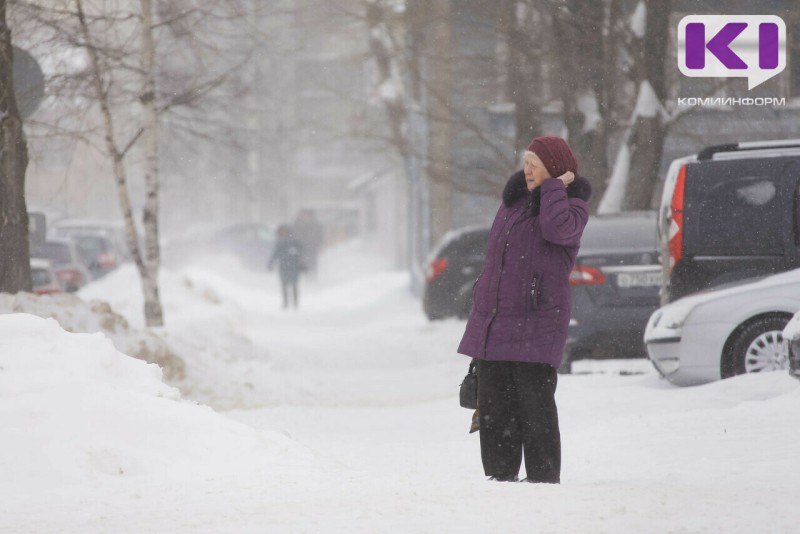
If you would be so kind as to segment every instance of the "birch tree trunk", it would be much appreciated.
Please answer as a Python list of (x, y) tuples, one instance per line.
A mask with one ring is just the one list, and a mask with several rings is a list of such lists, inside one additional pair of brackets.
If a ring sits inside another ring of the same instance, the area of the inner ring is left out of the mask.
[(158, 282), (158, 274), (160, 267), (159, 226), (159, 193), (160, 185), (159, 162), (159, 120), (156, 108), (156, 85), (155, 78), (156, 66), (153, 30), (152, 0), (141, 0), (142, 20), (142, 65), (145, 82), (143, 94), (140, 99), (145, 113), (144, 145), (145, 155), (145, 200), (143, 216), (145, 257), (144, 265), (146, 273), (142, 277), (145, 306), (145, 318), (147, 326), (163, 326), (163, 312), (160, 300)]
[(28, 218), (25, 197), (25, 175), (28, 161), (27, 148), (20, 115), (16, 103), (13, 85), (13, 50), (11, 42), (11, 34), (6, 22), (6, 0), (0, 0), (0, 292), (14, 293), (31, 290), (31, 279), (28, 234)]
[[(116, 138), (114, 120), (110, 107), (107, 89), (98, 52), (91, 35), (83, 8), (83, 0), (76, 0), (77, 15), (80, 28), (90, 59), (90, 76), (96, 99), (100, 107), (104, 126), (106, 151), (113, 163), (113, 173), (116, 181), (121, 211), (125, 222), (127, 244), (139, 274), (143, 292), (146, 324), (150, 326), (161, 326), (163, 322), (156, 277), (145, 263), (139, 247), (138, 235), (134, 221), (128, 187), (127, 173), (124, 164), (125, 152), (121, 150)], [(158, 314), (147, 317), (148, 310)]]

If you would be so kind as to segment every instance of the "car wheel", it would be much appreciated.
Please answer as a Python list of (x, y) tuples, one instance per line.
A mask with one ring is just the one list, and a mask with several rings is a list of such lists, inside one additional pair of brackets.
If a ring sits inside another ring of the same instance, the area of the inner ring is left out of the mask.
[(569, 353), (565, 352), (562, 362), (557, 371), (558, 374), (571, 374), (572, 364), (572, 360)]
[(422, 304), (423, 310), (429, 321), (434, 321), (444, 319), (444, 315), (441, 311), (440, 306), (436, 306), (433, 301), (432, 297), (428, 293), (427, 287), (424, 294), (423, 293)]
[(580, 360), (591, 358), (591, 351), (587, 349), (577, 348), (573, 348), (565, 351), (561, 364), (557, 371), (560, 374), (572, 374), (572, 362)]
[(429, 321), (436, 321), (444, 319), (445, 315), (439, 311), (435, 311), (429, 306), (425, 306), (424, 311)]
[(788, 369), (788, 355), (783, 344), (782, 331), (788, 322), (789, 317), (773, 316), (758, 319), (741, 328), (730, 344), (730, 348), (723, 360), (721, 369), (723, 378), (748, 373), (763, 372), (784, 369)]

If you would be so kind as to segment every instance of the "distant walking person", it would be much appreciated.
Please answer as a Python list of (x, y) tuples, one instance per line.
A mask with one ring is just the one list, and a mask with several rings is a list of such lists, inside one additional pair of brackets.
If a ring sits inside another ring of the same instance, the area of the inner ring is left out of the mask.
[(288, 309), (291, 297), (293, 308), (298, 308), (298, 284), (299, 276), (304, 267), (303, 260), (303, 248), (300, 242), (293, 237), (291, 229), (288, 225), (281, 225), (277, 231), (277, 241), (268, 265), (269, 270), (273, 269), (273, 265), (277, 262), (282, 287), (283, 307)]
[(323, 229), (321, 224), (317, 219), (313, 210), (305, 209), (298, 214), (293, 226), (294, 234), (301, 243), (307, 260), (307, 265), (310, 273), (316, 276), (318, 267), (318, 256), (323, 243)]

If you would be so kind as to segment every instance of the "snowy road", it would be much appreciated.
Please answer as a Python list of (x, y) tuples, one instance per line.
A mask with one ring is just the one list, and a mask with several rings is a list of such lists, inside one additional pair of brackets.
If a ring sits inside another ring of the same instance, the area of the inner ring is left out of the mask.
[[(456, 320), (428, 323), (409, 291), (405, 274), (386, 270), (356, 249), (328, 256), (320, 280), (306, 283), (300, 311), (281, 311), (274, 277), (240, 271), (226, 278), (205, 267), (166, 277), (163, 292), (168, 315), (168, 338), (187, 351), (190, 374), (183, 386), (191, 397), (214, 405), (223, 415), (209, 435), (186, 447), (189, 458), (208, 457), (188, 470), (146, 470), (138, 477), (87, 477), (83, 482), (55, 483), (42, 494), (25, 495), (35, 484), (5, 484), (1, 532), (521, 532), (796, 532), (795, 506), (800, 495), (800, 384), (783, 373), (744, 377), (690, 389), (673, 388), (651, 372), (632, 376), (609, 374), (561, 376), (557, 394), (563, 442), (562, 485), (552, 486), (488, 482), (481, 473), (477, 434), (467, 434), (470, 412), (457, 406), (457, 388), (469, 361), (454, 352), (464, 324)], [(136, 286), (124, 272), (87, 291), (116, 296), (111, 304), (137, 322)], [(252, 428), (265, 444), (263, 450), (246, 447)], [(230, 431), (227, 420), (245, 423)]]
[[(282, 334), (273, 336), (265, 329), (259, 339), (283, 365), (287, 382), (307, 384), (310, 399), (257, 410), (233, 412), (231, 416), (261, 429), (281, 428), (335, 467), (332, 493), (308, 504), (315, 522), (309, 528), (345, 532), (511, 532), (516, 531), (573, 532), (789, 532), (793, 530), (792, 499), (800, 495), (800, 459), (795, 455), (800, 409), (798, 383), (784, 374), (740, 379), (693, 389), (675, 389), (650, 372), (642, 376), (562, 376), (558, 393), (564, 449), (563, 484), (557, 488), (487, 482), (481, 474), (477, 435), (467, 435), (470, 412), (457, 406), (457, 385), (465, 371), (468, 360), (453, 353), (464, 327), (460, 321), (429, 324), (405, 290), (405, 279), (399, 274), (381, 300), (335, 313), (276, 314), (271, 321)], [(389, 277), (368, 285), (389, 288), (393, 281)], [(316, 306), (313, 294), (308, 305), (322, 311), (329, 302)], [(323, 329), (310, 339), (302, 335), (316, 327)], [(291, 337), (308, 341), (297, 345)]]

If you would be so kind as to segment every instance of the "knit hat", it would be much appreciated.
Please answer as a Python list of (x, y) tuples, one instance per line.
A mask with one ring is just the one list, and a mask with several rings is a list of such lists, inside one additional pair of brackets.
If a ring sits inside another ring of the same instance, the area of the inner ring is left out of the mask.
[(542, 161), (544, 165), (551, 177), (556, 178), (569, 170), (576, 174), (578, 167), (577, 161), (567, 142), (562, 138), (551, 136), (537, 137), (529, 144), (528, 150), (535, 153)]

